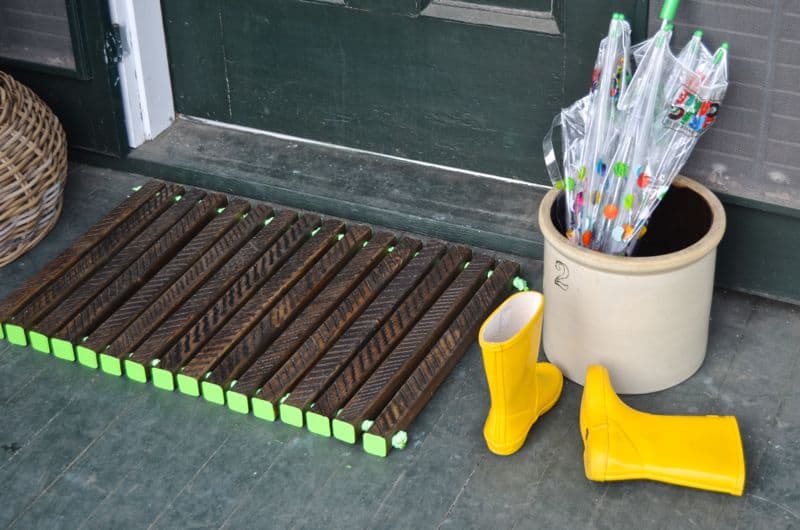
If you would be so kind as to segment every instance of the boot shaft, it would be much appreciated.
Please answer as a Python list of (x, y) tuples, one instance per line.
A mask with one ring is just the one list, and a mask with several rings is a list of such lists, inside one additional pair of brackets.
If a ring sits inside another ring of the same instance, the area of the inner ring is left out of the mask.
[(520, 393), (530, 395), (535, 383), (537, 358), (541, 336), (543, 307), (544, 300), (541, 293), (530, 291), (514, 294), (497, 308), (483, 324), (479, 333), (479, 342), (481, 349), (490, 392), (494, 401), (495, 396)]

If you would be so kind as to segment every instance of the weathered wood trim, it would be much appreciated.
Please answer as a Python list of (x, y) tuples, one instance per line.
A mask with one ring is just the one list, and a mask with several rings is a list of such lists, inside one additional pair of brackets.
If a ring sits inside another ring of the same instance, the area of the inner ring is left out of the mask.
[(425, 7), (430, 0), (344, 0), (344, 4), (351, 8), (366, 11), (385, 13), (396, 15), (417, 16)]
[[(471, 24), (498, 27), (550, 34), (559, 35), (561, 31), (554, 15), (555, 11), (552, 7), (550, 11), (535, 11), (472, 3), (459, 0), (434, 0), (421, 12), (422, 16), (451, 20)], [(558, 0), (553, 1), (558, 4)]]

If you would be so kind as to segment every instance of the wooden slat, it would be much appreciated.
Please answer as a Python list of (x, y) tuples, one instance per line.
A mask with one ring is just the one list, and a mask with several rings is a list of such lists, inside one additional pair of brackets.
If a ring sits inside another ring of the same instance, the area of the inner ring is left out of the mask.
[(477, 329), (497, 305), (502, 302), (509, 290), (513, 279), (519, 272), (519, 265), (509, 261), (502, 261), (495, 269), (492, 275), (484, 284), (389, 402), (376, 419), (364, 438), (365, 446), (373, 443), (387, 453), (393, 436), (398, 432), (407, 428), (429, 401), (437, 389), (474, 341)]
[(128, 267), (134, 262), (196, 206), (198, 201), (206, 195), (203, 191), (192, 189), (181, 200), (176, 202), (102, 267), (39, 322), (31, 328), (46, 336), (51, 336)]
[[(381, 291), (412, 257), (421, 244), (418, 240), (403, 237), (397, 245), (353, 291), (336, 308), (321, 325), (315, 326), (316, 330), (286, 361), (274, 375), (266, 382), (258, 393), (260, 398), (274, 403), (287, 393), (303, 375), (326, 351), (341, 335), (344, 330), (365, 310)], [(247, 373), (238, 380), (235, 388), (237, 392), (247, 395), (253, 394), (253, 388), (245, 385)]]
[(213, 370), (207, 381), (225, 387), (253, 362), (280, 333), (291, 319), (328, 284), (331, 280), (362, 246), (363, 242), (369, 238), (372, 229), (364, 225), (357, 225), (350, 228), (341, 239), (283, 296), (275, 304), (241, 339), (238, 343), (221, 358), (208, 357), (201, 362), (195, 363), (199, 356), (188, 365), (184, 371), (184, 375), (197, 378)]
[(336, 234), (344, 228), (344, 222), (337, 220), (326, 220), (316, 235), (305, 241), (308, 231), (302, 233), (303, 238), (296, 237), (291, 248), (297, 248), (300, 242), (306, 241), (293, 254), (289, 252), (290, 248), (282, 247), (277, 249), (276, 260), (269, 263), (266, 282), (258, 286), (256, 290), (247, 289), (242, 291), (237, 288), (242, 286), (239, 281), (230, 291), (220, 298), (160, 360), (159, 368), (166, 370), (175, 371), (193, 358), (202, 347), (201, 355), (215, 357), (222, 355), (264, 315), (284, 293), (288, 291), (291, 287), (335, 241)]
[(418, 364), (420, 360), (430, 349), (483, 283), (494, 260), (486, 256), (478, 256), (472, 260), (434, 304), (381, 363), (336, 416), (336, 421), (350, 424), (357, 434), (359, 432), (362, 421), (376, 416)]
[(375, 235), (364, 249), (360, 250), (356, 255), (303, 310), (237, 380), (237, 392), (249, 395), (253, 393), (285, 362), (291, 357), (300, 346), (340, 304), (343, 299), (369, 272), (386, 253), (386, 249), (395, 241), (395, 235), (384, 232)]
[[(85, 347), (95, 351), (101, 351), (116, 338), (166, 291), (177, 285), (184, 274), (194, 266), (200, 266), (205, 271), (217, 269), (217, 259), (208, 259), (219, 254), (210, 249), (231, 247), (222, 243), (228, 233), (236, 233), (234, 227), (249, 210), (250, 202), (237, 199), (230, 202), (222, 213), (213, 220), (172, 260), (121, 306), (103, 321), (96, 329), (92, 330), (90, 338), (84, 343)], [(258, 206), (251, 215), (257, 215)], [(153, 318), (149, 318), (148, 322), (153, 322)]]
[[(169, 311), (168, 307), (174, 307), (177, 302), (175, 294), (187, 294), (191, 287), (198, 285), (202, 280), (213, 272), (213, 268), (198, 270), (199, 264), (208, 265), (201, 260), (186, 277), (186, 282), (178, 282), (175, 286), (176, 288), (160, 298), (124, 330), (108, 347), (105, 354), (112, 357), (121, 358), (125, 356), (153, 330)], [(225, 245), (222, 251), (229, 255), (234, 251), (234, 247), (241, 245), (244, 240), (256, 231), (260, 229), (269, 212), (267, 208), (259, 208), (252, 212), (236, 230), (232, 231), (234, 244)], [(217, 256), (217, 267), (221, 262)]]
[(229, 222), (215, 223), (216, 210), (226, 204), (227, 199), (223, 195), (214, 194), (207, 196), (102, 291), (77, 314), (52, 336), (74, 343), (95, 328), (132, 294), (163, 270), (174, 267), (181, 268), (189, 260), (195, 261), (200, 253), (209, 247), (230, 226)]
[(74, 265), (96, 245), (111, 234), (113, 230), (126, 221), (140, 208), (164, 188), (164, 183), (157, 180), (150, 180), (140, 189), (132, 194), (91, 227), (87, 232), (75, 241), (71, 245), (39, 271), (27, 279), (23, 284), (0, 303), (0, 322), (6, 322), (26, 304), (32, 298), (47, 287)]
[(371, 229), (363, 224), (346, 229), (343, 221), (331, 219), (320, 225), (319, 216), (283, 211), (264, 226), (273, 209), (265, 205), (252, 206), (244, 200), (234, 200), (220, 215), (214, 215), (226, 197), (188, 188), (181, 201), (172, 200), (183, 188), (153, 181), (110, 213), (60, 256), (64, 264), (51, 263), (0, 305), (9, 317), (16, 341), (24, 340), (24, 321), (35, 349), (51, 346), (58, 357), (65, 358), (79, 338), (88, 333), (77, 352), (86, 365), (98, 357), (104, 371), (121, 376), (123, 363), (129, 379), (146, 382), (151, 373), (154, 385), (198, 395), (201, 390), (207, 400), (224, 404), (226, 388), (232, 409), (272, 420), (279, 401), (285, 421), (302, 427), (304, 415), (312, 432), (340, 437), (343, 424), (353, 432), (353, 441), (363, 421), (377, 415), (377, 423), (365, 435), (365, 449), (376, 454), (387, 453), (393, 435), (411, 422), (468, 347), (481, 320), (499, 303), (519, 265), (504, 261), (487, 281), (492, 258), (477, 256), (464, 271), (462, 266), (471, 254), (467, 247), (427, 244), (419, 253), (420, 241), (405, 237), (390, 250), (396, 236), (383, 232), (370, 239)]
[(317, 362), (292, 390), (291, 396), (283, 403), (306, 411), (317, 398), (339, 374), (341, 370), (373, 335), (424, 277), (445, 250), (444, 245), (437, 243), (428, 244), (398, 274), (347, 330)]
[[(108, 354), (119, 358), (129, 352), (134, 352), (130, 359), (143, 364), (161, 356), (226, 290), (238, 280), (242, 280), (244, 271), (261, 270), (257, 265), (265, 259), (264, 251), (293, 234), (307, 233), (308, 225), (303, 221), (290, 225), (296, 218), (295, 212), (287, 210), (281, 212), (265, 227), (261, 228), (261, 217), (266, 215), (266, 211), (257, 207), (250, 215), (204, 256), (211, 263), (201, 260), (188, 271), (109, 346)], [(250, 271), (243, 276), (250, 278)]]
[(111, 259), (130, 241), (148, 226), (173, 204), (174, 197), (183, 191), (182, 187), (167, 185), (114, 229), (111, 233), (88, 251), (69, 269), (23, 306), (12, 318), (15, 324), (28, 329), (43, 316), (68, 296), (79, 286), (83, 285), (87, 278)]
[(463, 264), (470, 256), (469, 248), (458, 246), (449, 249), (443, 258), (404, 301), (367, 344), (351, 360), (331, 385), (326, 389), (315, 403), (314, 408), (315, 412), (324, 416), (331, 417), (347, 402), (376, 367), (412, 327), (420, 317), (434, 302), (459, 272)]

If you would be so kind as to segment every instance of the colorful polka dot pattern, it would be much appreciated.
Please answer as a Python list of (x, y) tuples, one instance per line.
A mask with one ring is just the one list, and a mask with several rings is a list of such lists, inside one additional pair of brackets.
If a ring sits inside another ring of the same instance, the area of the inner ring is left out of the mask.
[[(585, 166), (581, 166), (571, 177), (566, 177), (555, 184), (556, 189), (574, 193), (573, 207), (577, 224), (566, 232), (567, 238), (585, 247), (590, 247), (592, 243), (597, 244), (606, 237), (618, 243), (626, 243), (645, 234), (646, 227), (635, 232), (634, 226), (641, 222), (639, 218), (640, 210), (645, 209), (650, 212), (662, 199), (670, 187), (662, 185), (658, 177), (652, 177), (650, 165), (635, 166), (631, 167), (624, 161), (612, 161), (607, 164), (604, 160), (597, 160), (593, 172)], [(592, 230), (597, 226), (603, 226), (603, 233), (595, 237)], [(614, 176), (617, 180), (605, 180), (607, 176)], [(591, 188), (587, 188), (586, 182), (588, 177), (591, 184)], [(585, 214), (588, 204), (590, 213)], [(628, 176), (635, 177), (628, 182)], [(625, 190), (620, 195), (620, 189)]]

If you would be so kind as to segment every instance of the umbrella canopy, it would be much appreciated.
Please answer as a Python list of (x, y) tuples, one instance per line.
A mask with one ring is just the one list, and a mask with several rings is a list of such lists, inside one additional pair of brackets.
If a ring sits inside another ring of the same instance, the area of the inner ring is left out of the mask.
[(663, 85), (674, 60), (669, 50), (669, 43), (672, 36), (672, 24), (665, 22), (655, 36), (645, 43), (642, 60), (638, 65), (629, 87), (619, 102), (619, 108), (624, 115), (624, 122), (619, 133), (620, 138), (609, 160), (609, 167), (599, 184), (595, 193), (585, 207), (587, 217), (586, 230), (591, 231), (589, 237), (583, 236), (585, 246), (598, 250), (604, 249), (611, 237), (612, 224), (625, 209), (630, 214), (636, 206), (630, 195), (625, 193), (633, 176), (640, 174), (645, 170), (655, 123), (664, 98)]
[(593, 71), (590, 93), (559, 114), (554, 121), (554, 126), (561, 125), (562, 131), (564, 178), (558, 170), (552, 145), (552, 127), (544, 139), (545, 159), (554, 186), (565, 191), (565, 213), (567, 236), (573, 239), (579, 235), (580, 217), (587, 191), (595, 188), (599, 182), (598, 172), (603, 166), (609, 144), (608, 139), (618, 127), (619, 115), (616, 104), (623, 93), (630, 75), (629, 53), (630, 47), (630, 26), (621, 14), (615, 12), (610, 22), (607, 36), (601, 42)]
[[(670, 50), (672, 22), (679, 0), (667, 0), (661, 13), (663, 23), (655, 36), (630, 49), (630, 27), (621, 14), (614, 14), (609, 25), (608, 35), (601, 41), (593, 73), (590, 93), (556, 115), (553, 126), (561, 125), (564, 177), (558, 167), (552, 144), (552, 127), (543, 141), (547, 169), (556, 188), (564, 190), (565, 235), (575, 244), (611, 254), (631, 254), (653, 211), (688, 158), (700, 135), (714, 123), (727, 87), (727, 43), (712, 56), (702, 43), (702, 33), (698, 30), (676, 58)], [(631, 51), (638, 66), (631, 78)]]
[(728, 86), (727, 69), (727, 42), (723, 44), (712, 57), (703, 45), (696, 55), (679, 56), (678, 61), (681, 73), (671, 91), (658, 123), (658, 130), (651, 147), (652, 158), (648, 166), (648, 184), (643, 188), (629, 236), (602, 249), (607, 252), (632, 254), (637, 240), (634, 236), (644, 227), (676, 176), (687, 160), (701, 135), (714, 123)]

